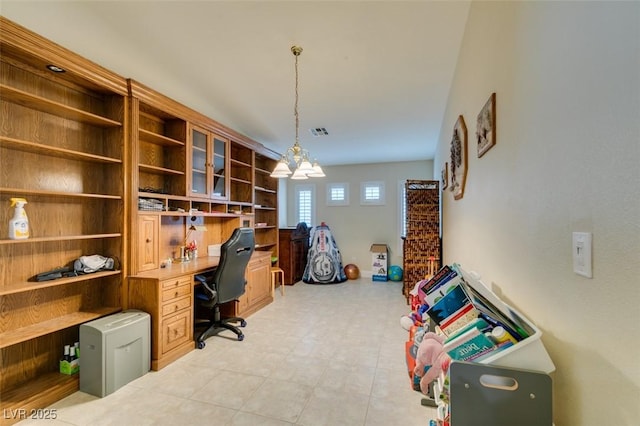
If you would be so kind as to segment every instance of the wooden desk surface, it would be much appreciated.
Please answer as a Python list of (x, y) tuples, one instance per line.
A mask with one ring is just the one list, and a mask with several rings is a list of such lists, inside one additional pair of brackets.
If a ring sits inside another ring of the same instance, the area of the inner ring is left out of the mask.
[[(189, 274), (195, 274), (217, 267), (219, 263), (220, 258), (216, 256), (202, 256), (185, 263), (173, 263), (157, 270), (142, 272), (131, 277), (137, 278), (148, 278), (162, 280), (169, 279)], [(271, 256), (271, 251), (253, 251), (252, 260), (259, 259), (263, 257)]]

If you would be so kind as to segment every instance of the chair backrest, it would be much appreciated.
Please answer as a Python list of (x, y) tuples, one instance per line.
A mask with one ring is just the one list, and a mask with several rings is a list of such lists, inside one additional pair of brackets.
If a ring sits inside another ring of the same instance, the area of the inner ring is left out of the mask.
[(244, 294), (246, 281), (245, 276), (246, 267), (254, 251), (255, 244), (254, 231), (252, 228), (236, 228), (228, 240), (222, 244), (219, 264), (213, 276), (213, 282), (216, 284), (218, 303), (223, 303), (237, 299)]

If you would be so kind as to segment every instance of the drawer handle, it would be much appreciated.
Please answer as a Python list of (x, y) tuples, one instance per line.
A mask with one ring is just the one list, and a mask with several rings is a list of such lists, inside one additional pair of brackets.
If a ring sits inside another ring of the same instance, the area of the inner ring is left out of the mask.
[(146, 239), (146, 243), (150, 243), (152, 240), (148, 238)]
[(178, 305), (175, 305), (174, 307), (174, 311), (177, 311), (179, 309)]
[(175, 296), (176, 298), (179, 294), (176, 290), (174, 298)]

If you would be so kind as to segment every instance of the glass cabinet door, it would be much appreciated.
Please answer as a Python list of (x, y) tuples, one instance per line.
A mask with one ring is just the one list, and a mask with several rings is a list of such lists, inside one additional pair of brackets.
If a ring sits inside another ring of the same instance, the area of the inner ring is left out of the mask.
[(208, 166), (207, 162), (209, 149), (208, 148), (208, 136), (207, 134), (196, 129), (192, 129), (191, 152), (191, 195), (203, 197), (209, 197), (209, 193), (207, 185), (208, 181)]
[(225, 164), (228, 142), (228, 141), (213, 134), (213, 151), (212, 155), (213, 173), (213, 198), (227, 198)]

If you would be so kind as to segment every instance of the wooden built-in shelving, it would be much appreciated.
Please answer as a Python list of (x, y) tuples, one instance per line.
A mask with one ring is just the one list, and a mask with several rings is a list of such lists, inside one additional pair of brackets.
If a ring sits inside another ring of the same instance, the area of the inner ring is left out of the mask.
[(0, 147), (5, 147), (10, 149), (63, 158), (72, 160), (76, 160), (100, 163), (106, 163), (121, 164), (123, 160), (88, 153), (51, 146), (44, 144), (0, 136)]
[[(277, 212), (278, 198), (277, 193), (278, 183), (276, 179), (270, 177), (271, 170), (274, 168), (277, 162), (271, 157), (266, 156), (256, 152), (254, 155), (254, 182), (253, 193), (255, 218), (256, 228), (255, 227), (257, 249), (263, 251), (271, 251), (273, 257), (277, 258), (279, 250), (278, 243), (278, 217)], [(258, 226), (265, 223), (266, 225)]]
[[(29, 218), (30, 238), (23, 240), (0, 239), (0, 269), (3, 281), (0, 285), (0, 305), (3, 311), (0, 327), (0, 408), (5, 414), (10, 410), (43, 408), (78, 389), (78, 378), (60, 375), (58, 363), (63, 347), (77, 339), (79, 324), (122, 310), (122, 283), (127, 271), (127, 231), (124, 225), (125, 199), (125, 164), (127, 92), (126, 80), (0, 16), (0, 107), (2, 111), (0, 129), (0, 204), (7, 206), (11, 197), (27, 198), (26, 210)], [(71, 264), (80, 256), (100, 254), (117, 258), (123, 265), (121, 269), (41, 282), (30, 281), (37, 274)], [(8, 223), (12, 210), (3, 207), (0, 211), (0, 223)], [(45, 68), (48, 63), (64, 67), (67, 72), (55, 74)], [(10, 424), (20, 419), (4, 415), (0, 424)]]
[(52, 197), (75, 198), (99, 199), (112, 200), (121, 200), (123, 196), (117, 195), (86, 193), (78, 193), (62, 191), (41, 190), (35, 189), (0, 187), (0, 193), (11, 194), (20, 194), (38, 197)]
[(163, 175), (185, 175), (185, 171), (182, 171), (155, 166), (142, 164), (139, 164), (139, 169), (141, 172), (145, 172)]
[[(21, 387), (8, 390), (2, 392), (2, 405), (5, 412), (5, 421), (1, 424), (10, 424), (9, 418), (11, 413), (21, 413), (15, 416), (17, 417), (23, 413), (25, 416), (29, 414), (34, 410), (40, 409), (48, 406), (74, 392), (79, 388), (79, 375), (64, 375), (57, 372), (49, 372), (41, 375)], [(21, 420), (20, 418), (11, 419), (15, 421)]]
[[(160, 268), (159, 256), (165, 259), (183, 242), (190, 224), (205, 225), (208, 231), (191, 234), (199, 244), (201, 256), (207, 256), (206, 245), (223, 243), (237, 226), (254, 226), (260, 266), (251, 266), (248, 306), (257, 309), (270, 301), (269, 260), (278, 254), (277, 181), (268, 176), (279, 156), (253, 140), (133, 80), (127, 80), (0, 16), (0, 171), (0, 204), (7, 206), (11, 197), (26, 197), (31, 236), (25, 240), (10, 240), (0, 236), (0, 303), (3, 319), (0, 323), (0, 410), (43, 408), (78, 389), (78, 378), (58, 374), (58, 362), (63, 346), (78, 338), (79, 324), (128, 308), (128, 276)], [(31, 281), (34, 275), (72, 263), (78, 256), (98, 254), (119, 259), (120, 269), (42, 282)], [(156, 199), (162, 203), (163, 211), (139, 209), (139, 200)], [(0, 223), (8, 223), (12, 210), (1, 208)], [(51, 73), (48, 63), (65, 68), (65, 73)], [(0, 424), (9, 424), (19, 420), (4, 418)]]
[(28, 108), (54, 115), (63, 118), (102, 127), (113, 127), (122, 126), (122, 123), (114, 120), (72, 107), (37, 96), (0, 83), (0, 96), (4, 101), (16, 103)]
[(30, 281), (7, 283), (0, 287), (0, 296), (18, 293), (70, 284), (77, 282), (94, 280), (109, 276), (122, 274), (120, 270), (114, 270), (112, 271), (101, 271), (89, 274), (75, 276), (40, 282), (34, 281)]
[(23, 342), (73, 326), (119, 311), (120, 307), (103, 307), (88, 311), (80, 311), (60, 316), (56, 318), (7, 331), (0, 333), (0, 348), (4, 348), (19, 343)]
[(141, 128), (142, 129), (138, 129), (139, 135), (139, 139), (145, 141), (156, 144), (160, 145), (169, 146), (184, 146), (185, 144), (184, 142), (168, 137), (164, 135), (155, 133)]
[(16, 240), (8, 239), (4, 239), (0, 240), (0, 245), (30, 244), (46, 242), (61, 241), (86, 240), (94, 239), (117, 238), (123, 235), (119, 233), (106, 233), (104, 234), (97, 234), (75, 235), (69, 235), (46, 237), (33, 237), (26, 239)]

